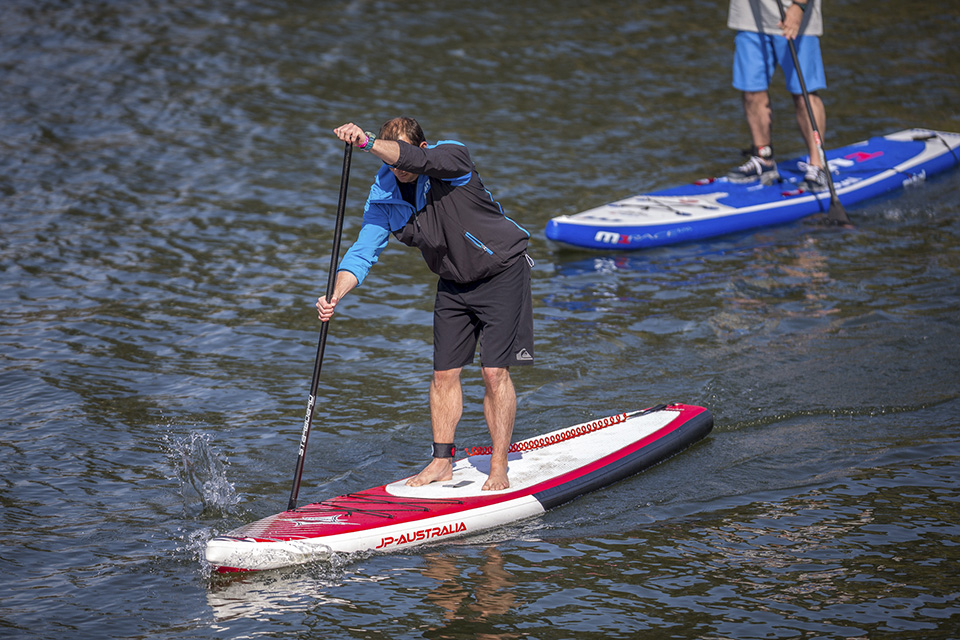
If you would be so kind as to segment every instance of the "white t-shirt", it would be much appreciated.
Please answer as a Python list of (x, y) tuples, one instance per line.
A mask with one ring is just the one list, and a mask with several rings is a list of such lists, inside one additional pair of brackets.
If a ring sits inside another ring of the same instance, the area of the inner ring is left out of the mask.
[[(777, 0), (730, 0), (727, 26), (738, 31), (748, 31), (776, 35), (781, 35), (781, 31), (777, 26), (780, 20), (780, 13), (777, 4)], [(823, 26), (821, 6), (821, 0), (809, 0), (799, 32), (799, 36), (823, 36)], [(792, 4), (792, 0), (782, 0), (785, 13)]]

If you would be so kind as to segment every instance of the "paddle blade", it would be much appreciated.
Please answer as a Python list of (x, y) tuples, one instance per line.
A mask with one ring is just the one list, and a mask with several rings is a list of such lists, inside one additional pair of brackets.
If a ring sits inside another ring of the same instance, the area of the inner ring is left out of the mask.
[(837, 197), (831, 200), (831, 204), (827, 214), (827, 222), (834, 225), (848, 227), (853, 227), (853, 225), (846, 213), (844, 208)]

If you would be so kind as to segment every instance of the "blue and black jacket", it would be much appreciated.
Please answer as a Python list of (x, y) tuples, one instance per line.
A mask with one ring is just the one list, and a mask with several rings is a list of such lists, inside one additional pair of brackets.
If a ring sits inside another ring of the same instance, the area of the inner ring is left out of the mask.
[(342, 259), (338, 269), (352, 272), (361, 284), (385, 247), (391, 233), (405, 244), (419, 249), (430, 269), (442, 278), (459, 283), (469, 283), (495, 275), (510, 266), (524, 254), (529, 240), (529, 233), (504, 214), (503, 210), (484, 187), (465, 146), (455, 141), (442, 141), (425, 149), (400, 141), (400, 157), (394, 168), (417, 174), (415, 208), (403, 199), (397, 182), (388, 165), (381, 166), (372, 186), (365, 206), (362, 226), (357, 239)]

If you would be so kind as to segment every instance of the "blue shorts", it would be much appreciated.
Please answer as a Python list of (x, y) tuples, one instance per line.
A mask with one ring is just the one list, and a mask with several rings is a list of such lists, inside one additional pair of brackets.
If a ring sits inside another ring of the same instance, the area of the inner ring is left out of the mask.
[[(735, 39), (735, 56), (733, 70), (733, 86), (738, 90), (751, 92), (767, 90), (775, 70), (778, 65), (783, 69), (788, 91), (795, 95), (803, 94), (794, 66), (787, 39), (782, 36), (739, 31)], [(826, 81), (821, 54), (819, 36), (801, 36), (794, 41), (802, 73), (808, 92), (813, 92), (826, 88)]]

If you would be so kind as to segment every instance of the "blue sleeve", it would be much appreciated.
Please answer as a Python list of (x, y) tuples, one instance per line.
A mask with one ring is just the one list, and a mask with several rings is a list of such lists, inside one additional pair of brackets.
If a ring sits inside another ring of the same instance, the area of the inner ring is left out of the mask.
[(378, 260), (380, 254), (387, 245), (390, 233), (386, 216), (378, 216), (380, 207), (368, 204), (368, 208), (364, 215), (364, 221), (356, 241), (348, 250), (340, 262), (338, 270), (350, 271), (356, 278), (361, 285), (371, 268)]

